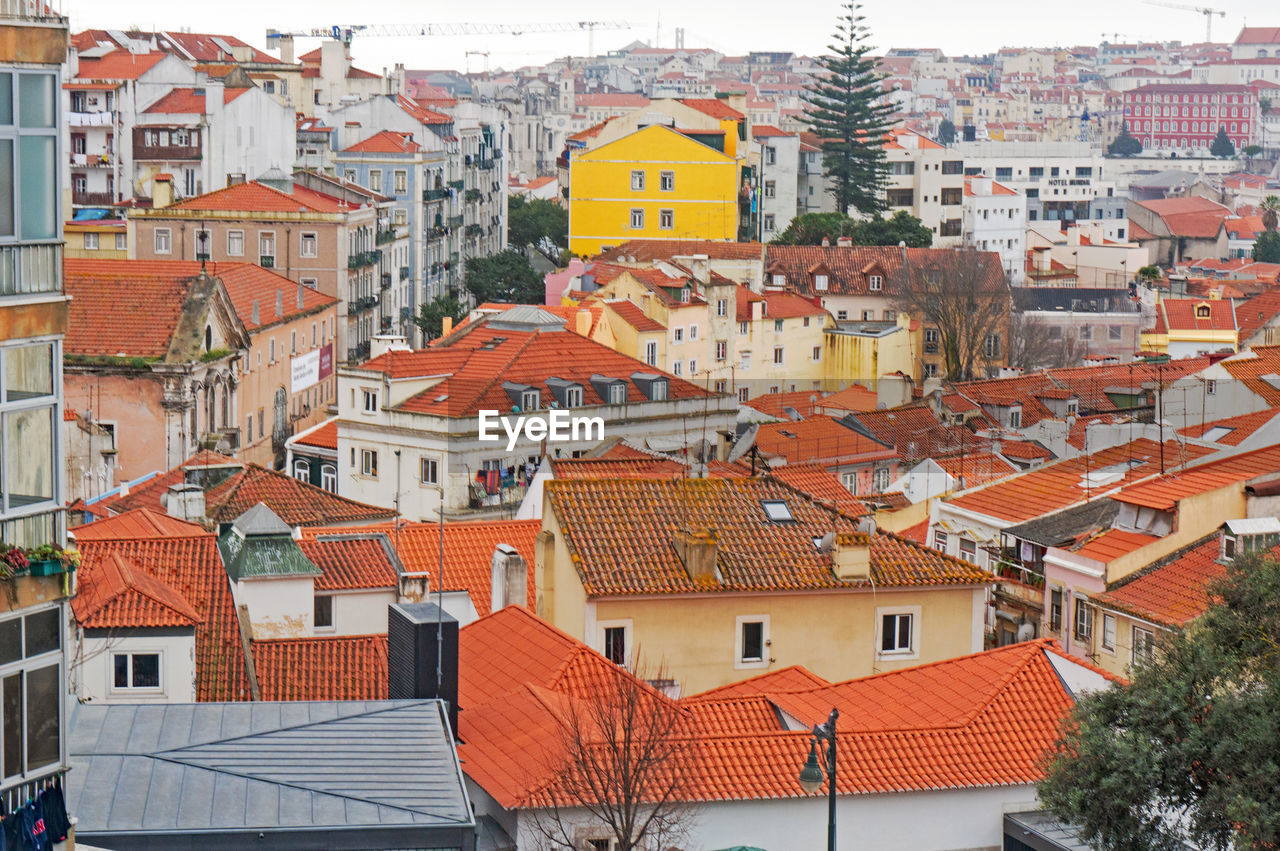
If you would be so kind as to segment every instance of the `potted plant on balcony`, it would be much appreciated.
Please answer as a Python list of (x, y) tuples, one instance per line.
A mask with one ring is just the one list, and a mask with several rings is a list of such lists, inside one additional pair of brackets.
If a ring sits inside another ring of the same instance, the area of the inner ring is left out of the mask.
[(79, 552), (73, 548), (65, 549), (55, 544), (45, 544), (30, 551), (27, 555), (30, 565), (30, 573), (34, 576), (46, 576), (57, 575), (73, 571), (78, 567), (80, 560)]

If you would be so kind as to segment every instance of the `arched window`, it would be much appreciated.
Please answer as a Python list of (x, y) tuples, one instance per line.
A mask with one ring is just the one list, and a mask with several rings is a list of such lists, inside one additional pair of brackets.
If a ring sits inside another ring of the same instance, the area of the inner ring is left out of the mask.
[(310, 464), (308, 460), (303, 458), (294, 459), (293, 470), (293, 474), (294, 478), (306, 482), (310, 482)]
[(335, 465), (326, 463), (322, 465), (321, 472), (321, 486), (324, 490), (337, 494), (337, 470)]

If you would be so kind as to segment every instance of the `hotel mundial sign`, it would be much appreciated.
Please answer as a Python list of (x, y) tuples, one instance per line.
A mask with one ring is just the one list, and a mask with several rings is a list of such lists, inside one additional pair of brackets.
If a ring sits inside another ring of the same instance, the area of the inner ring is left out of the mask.
[(520, 440), (521, 435), (530, 442), (537, 443), (545, 440), (551, 443), (591, 440), (602, 441), (605, 436), (604, 417), (575, 416), (563, 409), (548, 409), (544, 415), (508, 417), (493, 409), (484, 409), (479, 412), (479, 430), (478, 439), (483, 442), (499, 442), (506, 439), (506, 451), (511, 452)]

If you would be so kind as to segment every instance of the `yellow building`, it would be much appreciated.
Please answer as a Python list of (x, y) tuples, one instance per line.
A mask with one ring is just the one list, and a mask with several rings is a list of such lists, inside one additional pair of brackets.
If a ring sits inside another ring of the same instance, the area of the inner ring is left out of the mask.
[(591, 255), (631, 239), (652, 238), (731, 240), (737, 236), (739, 218), (737, 192), (739, 166), (736, 157), (725, 153), (726, 130), (678, 131), (669, 126), (647, 126), (616, 140), (582, 152), (570, 150), (569, 175), (569, 249), (577, 255)]
[(1165, 298), (1157, 304), (1154, 328), (1141, 332), (1139, 345), (1143, 351), (1166, 354), (1175, 359), (1225, 351), (1238, 352), (1238, 326), (1233, 302), (1215, 297), (1205, 299), (1183, 298)]
[(899, 312), (894, 323), (848, 321), (835, 323), (826, 333), (826, 354), (825, 376), (833, 385), (856, 380), (873, 387), (880, 376), (898, 372), (907, 375), (916, 375), (914, 352), (919, 344), (913, 344), (912, 324), (910, 315)]
[(536, 613), (620, 664), (661, 662), (682, 693), (698, 692), (792, 665), (801, 665), (834, 681), (941, 660), (983, 649), (985, 597), (990, 575), (973, 565), (888, 533), (871, 531), (771, 477), (676, 480), (564, 479), (548, 482), (536, 556)]
[(128, 259), (128, 245), (125, 220), (108, 220), (69, 221), (64, 224), (65, 245), (63, 254), (68, 258), (112, 260)]

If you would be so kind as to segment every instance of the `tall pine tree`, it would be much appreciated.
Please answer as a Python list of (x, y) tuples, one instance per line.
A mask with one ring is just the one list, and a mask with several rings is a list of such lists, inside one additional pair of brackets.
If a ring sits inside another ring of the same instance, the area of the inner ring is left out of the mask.
[(837, 211), (843, 213), (855, 211), (870, 214), (882, 211), (886, 207), (882, 192), (887, 175), (887, 165), (882, 146), (883, 138), (890, 125), (891, 103), (876, 101), (881, 97), (880, 78), (866, 42), (869, 34), (857, 0), (846, 0), (829, 47), (831, 54), (818, 60), (827, 73), (815, 81), (806, 94), (809, 106), (806, 121), (812, 131), (821, 138), (824, 151), (824, 173), (828, 179)]

